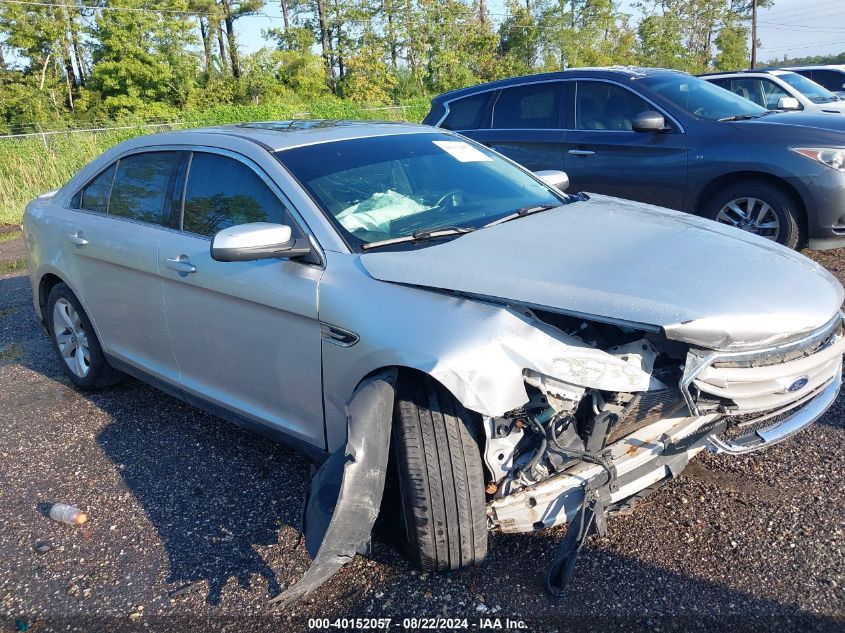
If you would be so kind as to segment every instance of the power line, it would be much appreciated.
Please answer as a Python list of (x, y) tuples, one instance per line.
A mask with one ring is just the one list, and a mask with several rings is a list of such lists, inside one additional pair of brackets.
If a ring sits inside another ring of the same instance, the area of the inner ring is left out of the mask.
[(765, 17), (775, 17), (799, 15), (805, 15), (823, 10), (829, 10), (825, 7), (832, 5), (841, 5), (841, 0), (827, 0), (829, 1), (819, 3), (815, 6), (806, 7), (808, 6), (797, 7), (790, 9), (781, 9), (777, 8), (771, 9), (760, 9), (761, 12), (765, 11)]

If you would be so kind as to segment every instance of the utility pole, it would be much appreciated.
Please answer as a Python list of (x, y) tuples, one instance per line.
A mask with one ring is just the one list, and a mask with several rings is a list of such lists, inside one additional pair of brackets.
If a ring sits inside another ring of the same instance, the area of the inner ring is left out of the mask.
[(757, 34), (757, 0), (752, 0), (752, 25), (751, 36), (752, 40), (751, 45), (751, 60), (750, 69), (754, 69), (756, 65)]

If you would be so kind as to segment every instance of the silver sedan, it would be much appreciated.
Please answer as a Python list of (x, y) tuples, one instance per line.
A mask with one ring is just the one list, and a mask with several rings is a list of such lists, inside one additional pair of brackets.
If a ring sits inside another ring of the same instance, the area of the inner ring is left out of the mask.
[(35, 307), (69, 379), (83, 389), (103, 388), (130, 374), (216, 414), (299, 446), (322, 464), (310, 486), (305, 525), (306, 544), (315, 561), (305, 578), (284, 595), (293, 598), (314, 588), (366, 544), (380, 510), (415, 564), (425, 570), (454, 570), (480, 563), (486, 555), (488, 529), (520, 533), (574, 521), (546, 580), (551, 591), (560, 591), (590, 528), (602, 530), (605, 516), (681, 470), (703, 448), (741, 454), (781, 441), (816, 420), (834, 400), (841, 383), (843, 288), (830, 274), (801, 255), (752, 234), (669, 210), (598, 195), (568, 194), (563, 172), (531, 173), (492, 151), (455, 134), (423, 126), (312, 121), (259, 123), (144, 136), (125, 142), (97, 158), (62, 187), (29, 203), (24, 222)]

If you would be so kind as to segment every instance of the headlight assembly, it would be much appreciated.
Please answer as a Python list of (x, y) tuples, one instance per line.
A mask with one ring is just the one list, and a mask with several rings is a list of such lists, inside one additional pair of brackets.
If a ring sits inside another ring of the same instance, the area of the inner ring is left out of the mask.
[(845, 172), (845, 148), (792, 148), (792, 150), (802, 155), (839, 171)]

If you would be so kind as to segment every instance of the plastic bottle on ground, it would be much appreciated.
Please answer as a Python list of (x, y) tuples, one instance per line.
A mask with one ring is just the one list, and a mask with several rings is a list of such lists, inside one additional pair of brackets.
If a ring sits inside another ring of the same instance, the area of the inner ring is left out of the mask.
[(87, 522), (87, 515), (77, 508), (66, 504), (56, 503), (51, 508), (49, 514), (51, 519), (64, 523), (74, 525), (78, 525)]

